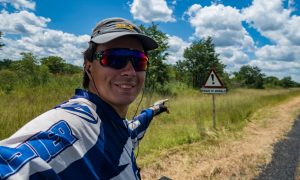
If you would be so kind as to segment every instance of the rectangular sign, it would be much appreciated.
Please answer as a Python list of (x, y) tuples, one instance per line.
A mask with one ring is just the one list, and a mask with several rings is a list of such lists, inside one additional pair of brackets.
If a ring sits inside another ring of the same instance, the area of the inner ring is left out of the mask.
[(226, 88), (201, 88), (202, 93), (213, 94), (221, 94), (226, 93)]

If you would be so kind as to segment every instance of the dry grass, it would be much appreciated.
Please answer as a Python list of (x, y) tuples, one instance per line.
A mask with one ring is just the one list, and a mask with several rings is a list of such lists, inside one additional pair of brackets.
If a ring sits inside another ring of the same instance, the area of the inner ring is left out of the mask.
[(166, 151), (160, 154), (160, 160), (153, 163), (149, 164), (142, 169), (142, 175), (143, 179), (157, 179), (162, 176), (166, 176), (175, 179), (251, 179), (258, 175), (261, 167), (270, 162), (273, 149), (272, 148), (272, 144), (282, 138), (285, 133), (289, 130), (296, 116), (300, 111), (300, 97), (295, 98), (282, 104), (272, 107), (267, 107), (262, 109), (249, 118), (251, 121), (244, 129), (242, 136), (238, 136), (238, 139), (228, 137), (220, 141), (216, 140), (207, 144), (205, 142), (201, 143), (195, 143), (174, 148), (170, 151)]
[(221, 140), (232, 139), (236, 139), (239, 135), (239, 131), (249, 122), (249, 118), (254, 112), (263, 107), (275, 105), (291, 97), (299, 94), (300, 90), (259, 90), (239, 89), (237, 90), (231, 91), (226, 95), (219, 95), (216, 97), (217, 119), (217, 131), (214, 131), (212, 127), (212, 120), (211, 95), (204, 95), (198, 91), (182, 91), (182, 93), (175, 97), (171, 97), (168, 103), (171, 114), (163, 114), (155, 118), (152, 122), (145, 136), (140, 145), (139, 151), (139, 155), (143, 160), (137, 161), (143, 166), (149, 162), (155, 161), (155, 157), (163, 151), (179, 145), (190, 144), (196, 142), (206, 142), (208, 144), (217, 142)]
[[(293, 96), (300, 94), (300, 90), (254, 90), (240, 89), (231, 91), (226, 95), (217, 96), (217, 123), (218, 131), (212, 130), (211, 125), (212, 114), (211, 111), (211, 96), (203, 94), (196, 90), (186, 89), (177, 89), (177, 96), (168, 97), (170, 100), (168, 104), (171, 114), (162, 114), (154, 119), (140, 146), (138, 163), (144, 167), (148, 165), (143, 174), (147, 179), (151, 179), (160, 175), (169, 175), (172, 177), (184, 177), (178, 179), (191, 179), (194, 177), (213, 178), (225, 174), (229, 177), (238, 177), (242, 174), (248, 174), (250, 170), (254, 172), (253, 168), (249, 168), (239, 165), (243, 170), (239, 170), (235, 171), (233, 167), (237, 164), (241, 164), (238, 159), (256, 162), (260, 160), (263, 162), (268, 161), (266, 157), (258, 155), (256, 159), (252, 157), (254, 152), (243, 154), (239, 154), (239, 149), (245, 144), (238, 144), (239, 140), (243, 143), (244, 137), (240, 131), (249, 121), (258, 122), (255, 118), (249, 119), (254, 112), (263, 107), (270, 106), (283, 102)], [(58, 79), (44, 87), (39, 87), (27, 89), (19, 89), (13, 92), (10, 95), (0, 94), (0, 139), (7, 137), (28, 121), (34, 117), (58, 104), (72, 96), (74, 88), (78, 87), (80, 81), (76, 77), (73, 80), (68, 77)], [(142, 105), (143, 109), (147, 107), (156, 100), (167, 98), (155, 95), (150, 98), (146, 96)], [(260, 126), (255, 125), (254, 127), (263, 129), (269, 127), (269, 121), (261, 121)], [(131, 112), (128, 117), (132, 115), (136, 109), (139, 98), (131, 108)], [(268, 110), (256, 116), (261, 120), (270, 111)], [(236, 159), (227, 156), (231, 154), (235, 155)], [(162, 161), (157, 161), (158, 157), (162, 157)], [(224, 156), (228, 158), (226, 161), (222, 160)], [(249, 149), (255, 149), (255, 147), (246, 147)], [(257, 138), (260, 136), (256, 136), (252, 138)], [(276, 114), (272, 112), (271, 115)], [(232, 142), (237, 144), (230, 144)], [(220, 166), (223, 164), (227, 166)]]

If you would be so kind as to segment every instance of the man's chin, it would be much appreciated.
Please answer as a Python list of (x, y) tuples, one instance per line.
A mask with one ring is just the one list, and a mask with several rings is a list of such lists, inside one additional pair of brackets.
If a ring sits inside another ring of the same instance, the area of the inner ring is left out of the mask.
[(114, 101), (115, 99), (115, 104), (124, 105), (122, 106), (126, 105), (130, 105), (136, 98), (136, 96), (134, 96), (126, 94), (120, 94), (122, 95), (115, 96)]
[(127, 106), (125, 105), (129, 106), (130, 104), (134, 102), (135, 98), (130, 98), (126, 99), (122, 99), (124, 100), (120, 101), (120, 105), (122, 105)]

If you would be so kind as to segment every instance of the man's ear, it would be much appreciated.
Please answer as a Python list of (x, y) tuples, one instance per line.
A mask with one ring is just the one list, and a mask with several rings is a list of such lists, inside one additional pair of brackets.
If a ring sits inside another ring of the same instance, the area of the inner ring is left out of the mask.
[(89, 75), (91, 73), (90, 70), (90, 66), (88, 66), (86, 70), (86, 71)]
[(88, 61), (87, 60), (84, 64), (84, 70), (88, 75), (92, 72), (90, 71), (91, 65), (89, 61)]

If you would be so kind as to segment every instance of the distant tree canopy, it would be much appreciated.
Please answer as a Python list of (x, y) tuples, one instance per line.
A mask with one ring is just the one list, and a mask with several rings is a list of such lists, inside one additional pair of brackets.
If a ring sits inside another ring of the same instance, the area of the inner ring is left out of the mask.
[(268, 76), (266, 77), (265, 77), (263, 81), (264, 81), (264, 87), (269, 88), (279, 87), (281, 86), (281, 82), (280, 79), (274, 76)]
[(45, 57), (41, 59), (41, 64), (46, 66), (48, 67), (50, 72), (54, 74), (62, 73), (64, 69), (65, 60), (60, 57), (56, 56), (48, 56), (50, 57)]
[(282, 78), (281, 82), (280, 82), (282, 87), (286, 88), (295, 87), (300, 87), (300, 84), (292, 80), (293, 79), (289, 76)]
[(16, 83), (18, 78), (17, 77), (16, 73), (12, 71), (5, 69), (1, 70), (0, 71), (0, 90), (2, 90), (6, 93), (8, 93), (13, 90), (14, 87)]
[(65, 60), (59, 57), (53, 56), (45, 57), (40, 60), (35, 56), (31, 53), (21, 53), (21, 59), (17, 61), (9, 60), (11, 59), (6, 59), (0, 60), (0, 89), (7, 93), (14, 89), (15, 86), (19, 84), (23, 86), (31, 86), (29, 87), (41, 85), (47, 83), (50, 79), (52, 74), (73, 74), (81, 72), (81, 68), (77, 66), (65, 63)]
[[(183, 59), (178, 60), (175, 65), (171, 65), (166, 62), (168, 55), (167, 51), (169, 47), (168, 42), (168, 36), (158, 29), (158, 24), (153, 23), (147, 27), (141, 25), (140, 27), (146, 34), (154, 39), (159, 44), (158, 48), (149, 52), (149, 66), (146, 73), (145, 92), (151, 94), (155, 92), (162, 94), (169, 94), (172, 87), (168, 82), (173, 81), (177, 81), (182, 82), (178, 85), (187, 85), (199, 89), (205, 82), (211, 67), (215, 70), (225, 85), (230, 88), (240, 87), (245, 88), (275, 88), (282, 87), (286, 88), (295, 87), (300, 87), (300, 84), (292, 80), (290, 76), (285, 77), (280, 80), (277, 77), (264, 75), (258, 67), (247, 65), (242, 66), (239, 71), (233, 73), (233, 77), (229, 77), (228, 73), (225, 72), (225, 66), (219, 58), (219, 54), (216, 53), (212, 38), (208, 37), (203, 39), (194, 41), (191, 45), (184, 50)], [(40, 85), (47, 82), (57, 75), (64, 75), (75, 74), (81, 72), (82, 68), (68, 63), (63, 58), (56, 56), (50, 56), (39, 59), (31, 53), (21, 53), (21, 60), (16, 60), (4, 59), (0, 61), (0, 90), (6, 92), (10, 92), (18, 82), (32, 86)], [(3, 34), (0, 30), (0, 49), (5, 45), (1, 42)]]
[(300, 87), (300, 84), (292, 80), (293, 79), (289, 76), (282, 78), (281, 80), (276, 77), (272, 76), (266, 76), (265, 74), (261, 73), (261, 69), (255, 66), (245, 65), (241, 67), (239, 71), (234, 73), (234, 76), (232, 80), (236, 86), (236, 87), (253, 88), (261, 89), (264, 88), (276, 88), (280, 87), (287, 88), (296, 87)]
[(66, 63), (66, 61), (60, 57), (56, 56), (50, 56), (39, 59), (38, 59), (31, 53), (21, 53), (22, 57), (21, 60), (17, 61), (9, 60), (11, 59), (6, 59), (0, 60), (0, 70), (3, 69), (7, 69), (14, 70), (26, 73), (34, 72), (36, 68), (42, 67), (47, 68), (50, 73), (55, 74), (73, 74), (78, 73), (82, 71), (82, 68), (78, 66)]
[(22, 57), (20, 61), (14, 61), (6, 59), (2, 61), (0, 61), (0, 73), (3, 77), (0, 78), (0, 85), (1, 83), (0, 89), (5, 90), (3, 91), (7, 92), (11, 91), (16, 84), (20, 83), (25, 84), (31, 86), (35, 86), (46, 83), (49, 79), (49, 74), (48, 69), (38, 65), (38, 61), (36, 57), (31, 53), (21, 53)]
[(13, 63), (13, 61), (9, 59), (2, 59), (4, 60), (0, 61), (0, 70), (3, 69), (10, 69), (10, 68)]
[(142, 25), (140, 27), (145, 33), (147, 35), (151, 37), (157, 42), (159, 46), (157, 49), (150, 51), (148, 55), (149, 57), (149, 67), (147, 71), (147, 76), (145, 84), (146, 90), (153, 91), (161, 92), (162, 94), (166, 90), (164, 85), (168, 82), (170, 78), (169, 79), (168, 67), (165, 61), (168, 55), (166, 52), (168, 48), (168, 38), (165, 33), (161, 32), (158, 28), (156, 24), (152, 23), (149, 27), (146, 27)]
[(12, 66), (14, 70), (15, 70), (24, 74), (35, 74), (38, 68), (38, 59), (31, 53), (21, 53), (22, 57), (23, 58), (19, 61), (18, 61)]
[(243, 87), (252, 88), (256, 88), (260, 89), (264, 88), (264, 78), (265, 76), (258, 67), (254, 66), (253, 67), (249, 65), (245, 65), (240, 68), (239, 72), (234, 72), (235, 78), (242, 88)]
[(225, 65), (220, 62), (219, 55), (215, 52), (214, 45), (212, 42), (212, 38), (208, 36), (208, 38), (193, 42), (191, 46), (185, 49), (183, 54), (184, 60), (178, 61), (176, 64), (176, 68), (178, 73), (177, 77), (180, 77), (180, 79), (191, 83), (194, 88), (200, 88), (205, 82), (207, 78), (210, 68), (214, 68), (220, 77), (226, 78), (227, 74), (224, 71)]
[(65, 60), (63, 58), (56, 56), (49, 56), (41, 59), (41, 64), (48, 67), (50, 73), (55, 74), (72, 74), (81, 72), (81, 68), (77, 66), (71, 64), (67, 64)]

